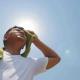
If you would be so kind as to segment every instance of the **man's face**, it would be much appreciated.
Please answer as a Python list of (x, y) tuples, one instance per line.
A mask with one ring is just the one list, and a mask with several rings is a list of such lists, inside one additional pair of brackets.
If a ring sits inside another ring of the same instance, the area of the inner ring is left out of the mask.
[(16, 45), (14, 46), (20, 49), (23, 48), (26, 42), (26, 37), (24, 31), (18, 28), (13, 28), (9, 33), (7, 37), (8, 37), (8, 41), (12, 44), (13, 42), (13, 45)]

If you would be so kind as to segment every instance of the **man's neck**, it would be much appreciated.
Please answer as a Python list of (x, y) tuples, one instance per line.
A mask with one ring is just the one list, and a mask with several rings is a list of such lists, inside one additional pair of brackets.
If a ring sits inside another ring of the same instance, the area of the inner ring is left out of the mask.
[(6, 51), (13, 55), (19, 55), (20, 53), (20, 51), (14, 48), (10, 47), (6, 47), (5, 50)]

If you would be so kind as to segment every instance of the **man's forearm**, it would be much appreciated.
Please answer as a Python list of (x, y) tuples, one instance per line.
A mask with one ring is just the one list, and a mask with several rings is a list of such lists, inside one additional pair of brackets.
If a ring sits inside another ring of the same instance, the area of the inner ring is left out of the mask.
[[(46, 45), (41, 41), (39, 40), (37, 36), (35, 37), (34, 37), (32, 42), (33, 42), (36, 47), (41, 50), (45, 57), (48, 57), (48, 63), (46, 67), (46, 69), (49, 69), (58, 63), (59, 63), (60, 59), (60, 58), (55, 51), (54, 51)], [(30, 33), (35, 35), (35, 33), (30, 31)]]
[(41, 41), (38, 39), (34, 40), (33, 42), (37, 48), (39, 48), (43, 53), (46, 57), (55, 57), (53, 58), (58, 57), (59, 57), (56, 53), (55, 51), (54, 51), (46, 45)]

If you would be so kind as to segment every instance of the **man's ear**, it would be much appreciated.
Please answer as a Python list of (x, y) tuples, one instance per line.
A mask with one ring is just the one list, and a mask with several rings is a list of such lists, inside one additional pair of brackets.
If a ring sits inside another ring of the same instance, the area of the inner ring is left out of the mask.
[(9, 37), (9, 35), (7, 34), (4, 35), (4, 40), (6, 41)]
[(11, 34), (9, 32), (4, 35), (4, 40), (7, 40), (10, 36)]
[(8, 39), (8, 35), (6, 34), (5, 33), (3, 41), (3, 42), (5, 46)]

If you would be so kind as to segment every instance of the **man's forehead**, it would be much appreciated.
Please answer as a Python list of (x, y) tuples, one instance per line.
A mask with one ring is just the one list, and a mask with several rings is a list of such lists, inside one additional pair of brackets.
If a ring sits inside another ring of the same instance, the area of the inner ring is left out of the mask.
[(10, 28), (4, 35), (4, 38), (10, 34), (16, 34), (14, 33), (19, 32), (25, 35), (24, 30), (23, 29), (25, 28), (19, 27), (14, 27)]
[(17, 34), (21, 35), (25, 35), (25, 33), (22, 29), (16, 28), (14, 28), (10, 30), (7, 34), (7, 36), (11, 34), (12, 35), (16, 35)]

